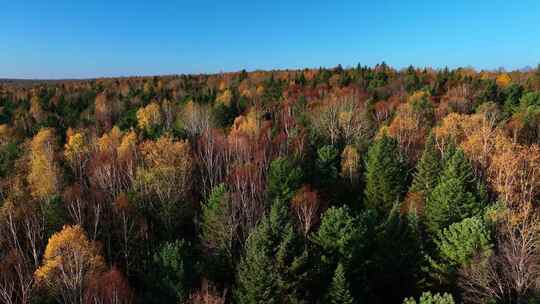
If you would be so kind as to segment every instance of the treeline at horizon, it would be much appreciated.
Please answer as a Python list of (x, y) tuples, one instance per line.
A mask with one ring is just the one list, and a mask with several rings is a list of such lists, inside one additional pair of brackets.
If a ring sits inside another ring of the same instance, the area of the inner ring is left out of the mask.
[(479, 71), (469, 68), (448, 69), (408, 68), (397, 70), (383, 63), (369, 67), (264, 71), (154, 77), (132, 77), (60, 81), (0, 82), (0, 303), (130, 304), (135, 303), (334, 303), (535, 303), (540, 300), (540, 69)]

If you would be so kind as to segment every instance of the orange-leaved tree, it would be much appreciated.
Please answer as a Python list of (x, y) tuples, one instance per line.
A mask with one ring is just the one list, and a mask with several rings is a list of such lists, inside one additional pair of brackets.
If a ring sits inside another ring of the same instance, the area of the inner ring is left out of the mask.
[(84, 301), (84, 291), (93, 276), (100, 274), (103, 270), (105, 266), (104, 260), (100, 254), (98, 246), (88, 239), (83, 229), (79, 226), (64, 226), (62, 230), (52, 235), (48, 242), (43, 259), (42, 264), (35, 272), (35, 277), (37, 282), (51, 291), (58, 299), (64, 303), (75, 304), (82, 304)]

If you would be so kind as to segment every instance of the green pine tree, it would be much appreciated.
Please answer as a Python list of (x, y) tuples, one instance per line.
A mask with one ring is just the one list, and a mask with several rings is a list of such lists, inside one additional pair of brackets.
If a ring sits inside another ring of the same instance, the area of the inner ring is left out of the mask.
[(230, 281), (235, 278), (230, 274), (234, 273), (234, 258), (238, 256), (240, 244), (235, 239), (235, 225), (231, 219), (232, 207), (229, 199), (227, 190), (224, 184), (220, 184), (212, 189), (207, 201), (201, 204), (202, 213), (201, 218), (201, 238), (204, 245), (211, 252), (207, 256), (205, 265), (207, 269), (206, 273), (209, 278), (216, 282)]
[(274, 160), (271, 162), (268, 177), (268, 185), (267, 187), (268, 195), (271, 201), (276, 199), (286, 201), (290, 200), (296, 191), (300, 186), (303, 178), (301, 169), (298, 167), (293, 165), (289, 159), (281, 157)]
[(339, 263), (335, 271), (333, 279), (327, 294), (325, 303), (334, 304), (352, 304), (354, 301), (352, 296), (349, 290), (349, 285), (347, 281), (345, 272), (343, 264)]
[(407, 170), (404, 162), (402, 158), (399, 154), (399, 148), (396, 140), (385, 135), (373, 144), (369, 149), (367, 158), (365, 178), (366, 179), (365, 194), (365, 206), (374, 209), (383, 214), (388, 214), (395, 203), (401, 201), (407, 189)]
[(338, 178), (339, 170), (340, 163), (339, 162), (339, 155), (337, 149), (331, 145), (327, 145), (317, 150), (316, 169), (317, 167), (316, 179), (321, 187), (333, 185)]
[(358, 246), (364, 245), (360, 241), (367, 232), (367, 228), (360, 223), (357, 218), (352, 215), (348, 207), (344, 206), (339, 208), (335, 207), (330, 208), (322, 215), (321, 224), (318, 231), (310, 238), (319, 248), (321, 252), (321, 261), (323, 265), (328, 265), (332, 272), (338, 263), (342, 262), (346, 263), (350, 262), (353, 257)]
[(420, 278), (419, 275), (424, 264), (424, 257), (418, 220), (416, 213), (412, 212), (404, 215), (400, 213), (400, 204), (396, 203), (387, 218), (377, 227), (376, 240), (376, 246), (373, 252), (371, 259), (370, 271), (368, 275), (370, 279), (371, 294), (373, 294), (383, 302), (394, 303), (401, 300), (405, 296), (415, 290), (416, 285)]
[(492, 248), (490, 232), (482, 220), (476, 217), (472, 217), (453, 224), (439, 232), (435, 241), (436, 248), (434, 258), (429, 258), (432, 271), (431, 275), (442, 283), (451, 283), (455, 281), (455, 276), (460, 267), (471, 261), (476, 255), (488, 256)]
[(403, 303), (404, 304), (454, 304), (455, 302), (451, 294), (445, 293), (441, 294), (439, 293), (433, 294), (430, 292), (423, 292), (418, 302), (412, 298), (406, 298)]
[(444, 228), (455, 222), (477, 215), (482, 211), (485, 204), (486, 196), (486, 188), (475, 178), (472, 167), (469, 161), (465, 156), (462, 150), (457, 149), (448, 160), (437, 185), (427, 197), (425, 213), (427, 229), (435, 236), (439, 230)]
[(188, 242), (182, 240), (166, 243), (159, 248), (152, 258), (152, 267), (147, 275), (147, 285), (152, 286), (151, 293), (145, 301), (150, 303), (181, 302), (187, 299), (196, 277), (196, 263), (195, 259), (196, 255)]
[(421, 193), (425, 198), (435, 186), (441, 172), (441, 159), (435, 145), (435, 138), (433, 134), (430, 134), (426, 142), (422, 156), (417, 165), (412, 184), (411, 191)]
[[(327, 210), (322, 217), (320, 226), (317, 232), (312, 235), (310, 239), (315, 246), (317, 271), (320, 273), (320, 286), (321, 292), (325, 287), (330, 285), (336, 268), (340, 263), (348, 266), (351, 283), (355, 286), (366, 286), (366, 270), (373, 241), (373, 230), (375, 219), (373, 212), (366, 211), (357, 217), (353, 215), (348, 207), (345, 206), (341, 207), (332, 207)], [(357, 288), (351, 291), (356, 298), (359, 298), (365, 294), (365, 288)]]
[(240, 263), (238, 271), (238, 287), (235, 295), (238, 303), (242, 304), (271, 303), (299, 303), (299, 294), (302, 275), (301, 271), (303, 262), (303, 248), (291, 222), (286, 202), (279, 200), (275, 200), (269, 215), (265, 216), (247, 240), (245, 256)]
[(228, 217), (227, 210), (228, 203), (227, 202), (227, 191), (224, 184), (220, 184), (212, 189), (212, 190), (207, 201), (202, 204), (202, 227), (201, 231), (202, 237), (206, 244), (211, 247), (230, 252), (231, 250), (231, 235), (227, 233), (229, 229), (227, 222)]

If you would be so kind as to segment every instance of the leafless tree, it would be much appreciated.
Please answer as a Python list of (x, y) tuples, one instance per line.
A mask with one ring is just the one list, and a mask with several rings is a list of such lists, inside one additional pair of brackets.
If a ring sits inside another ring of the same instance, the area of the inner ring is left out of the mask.
[(184, 127), (188, 134), (191, 138), (195, 138), (202, 135), (213, 127), (213, 123), (211, 114), (210, 110), (208, 106), (200, 105), (193, 102), (189, 102), (184, 108), (181, 114), (181, 118), (184, 124)]
[(189, 303), (194, 304), (225, 304), (227, 296), (227, 289), (221, 292), (218, 291), (216, 287), (211, 284), (206, 280), (204, 279), (200, 290), (196, 292), (191, 294), (189, 299)]
[(0, 234), (2, 238), (0, 242), (0, 298), (7, 303), (29, 303), (35, 287), (33, 273), (39, 263), (38, 259), (42, 251), (43, 230), (44, 226), (38, 211), (36, 208), (32, 209), (25, 206), (17, 206), (11, 202), (7, 202), (3, 207), (0, 216)]
[(297, 218), (299, 223), (300, 229), (304, 236), (307, 236), (313, 226), (318, 222), (320, 214), (320, 205), (318, 197), (317, 192), (312, 190), (309, 186), (303, 186), (297, 193), (294, 197), (292, 201), (292, 208)]
[(224, 179), (225, 151), (227, 148), (227, 142), (223, 134), (216, 130), (209, 129), (202, 134), (198, 141), (196, 152), (203, 183), (203, 193), (207, 195), (211, 189), (219, 184)]
[(540, 281), (540, 236), (539, 232), (540, 224), (538, 212), (529, 204), (518, 211), (513, 210), (508, 212), (503, 220), (497, 227), (497, 243), (493, 253), (487, 257), (478, 257), (475, 262), (462, 268), (459, 284), (463, 290), (464, 299), (471, 303), (485, 303), (486, 300), (493, 299), (499, 302), (520, 304), (525, 302), (529, 296), (538, 290)]

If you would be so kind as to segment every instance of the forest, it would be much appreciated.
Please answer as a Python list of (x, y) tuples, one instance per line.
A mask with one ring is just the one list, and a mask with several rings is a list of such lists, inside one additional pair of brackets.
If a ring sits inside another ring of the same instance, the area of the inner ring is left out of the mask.
[(181, 75), (54, 81), (0, 81), (0, 303), (131, 304), (141, 303), (242, 304), (358, 303), (439, 304), (468, 303), (540, 303), (540, 67), (513, 71), (409, 67), (398, 69), (384, 63), (366, 66)]

